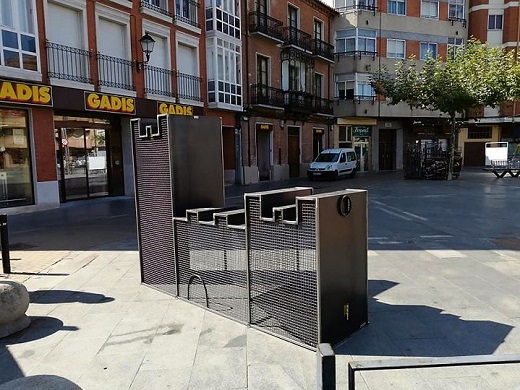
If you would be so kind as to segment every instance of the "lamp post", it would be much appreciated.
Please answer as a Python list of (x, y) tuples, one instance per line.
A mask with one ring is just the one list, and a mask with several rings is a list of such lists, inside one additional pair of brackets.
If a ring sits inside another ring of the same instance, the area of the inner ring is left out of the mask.
[(137, 72), (140, 72), (141, 68), (149, 61), (150, 57), (150, 55), (153, 51), (155, 40), (146, 32), (139, 40), (140, 45), (146, 59), (145, 61), (141, 62), (137, 60), (135, 61), (136, 65), (136, 68)]

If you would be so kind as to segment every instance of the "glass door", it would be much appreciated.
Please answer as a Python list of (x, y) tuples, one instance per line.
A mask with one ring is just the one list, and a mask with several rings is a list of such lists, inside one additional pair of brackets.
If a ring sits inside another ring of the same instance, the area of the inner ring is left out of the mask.
[(60, 188), (60, 197), (62, 201), (68, 201), (78, 199), (83, 199), (98, 196), (104, 196), (108, 195), (108, 184), (106, 156), (106, 130), (102, 129), (68, 128), (59, 128), (55, 130), (58, 176)]
[(358, 157), (359, 164), (358, 168), (360, 172), (365, 172), (369, 171), (369, 143), (367, 142), (354, 142), (354, 148)]

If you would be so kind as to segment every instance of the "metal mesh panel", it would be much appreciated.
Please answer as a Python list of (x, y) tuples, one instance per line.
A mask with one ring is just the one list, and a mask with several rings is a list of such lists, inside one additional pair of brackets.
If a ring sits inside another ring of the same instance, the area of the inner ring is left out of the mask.
[(132, 128), (134, 143), (134, 155), (136, 190), (136, 198), (139, 226), (139, 247), (140, 251), (143, 283), (149, 284), (170, 294), (177, 294), (174, 260), (174, 243), (172, 219), (173, 215), (172, 202), (172, 182), (170, 174), (170, 163), (167, 126), (161, 126), (162, 138), (139, 138), (139, 127), (144, 125), (140, 120), (132, 120)]
[(303, 344), (315, 347), (318, 341), (317, 328), (317, 298), (315, 205), (314, 201), (304, 201), (300, 203), (299, 224), (290, 224), (281, 222), (278, 217), (275, 222), (261, 220), (259, 198), (246, 197), (246, 205), (248, 220), (248, 240), (249, 248), (251, 324)]
[(247, 301), (248, 297), (247, 288), (247, 258), (245, 232), (243, 228), (231, 228), (227, 226), (225, 218), (215, 217), (215, 224), (199, 223), (195, 214), (189, 214), (186, 219), (174, 219), (177, 246), (176, 249), (176, 257), (178, 269), (179, 285), (179, 296), (201, 305), (206, 306), (211, 310), (244, 322), (248, 320)]

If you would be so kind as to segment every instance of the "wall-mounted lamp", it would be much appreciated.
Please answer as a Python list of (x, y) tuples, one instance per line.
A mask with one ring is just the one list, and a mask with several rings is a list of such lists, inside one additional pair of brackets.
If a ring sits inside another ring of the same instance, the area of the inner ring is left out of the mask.
[(282, 118), (280, 121), (280, 127), (283, 128), (285, 127), (285, 122)]
[(136, 67), (137, 72), (139, 72), (146, 63), (148, 63), (149, 59), (150, 59), (150, 55), (153, 51), (155, 40), (147, 33), (144, 34), (139, 40), (140, 45), (143, 52), (145, 56), (146, 60), (142, 62), (140, 62), (137, 60), (135, 61)]

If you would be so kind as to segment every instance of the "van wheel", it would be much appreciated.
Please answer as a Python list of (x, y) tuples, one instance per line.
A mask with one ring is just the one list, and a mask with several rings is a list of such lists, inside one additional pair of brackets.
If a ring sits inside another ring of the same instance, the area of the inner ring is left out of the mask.
[(350, 176), (350, 178), (354, 178), (356, 175), (357, 169), (354, 168), (351, 173)]

